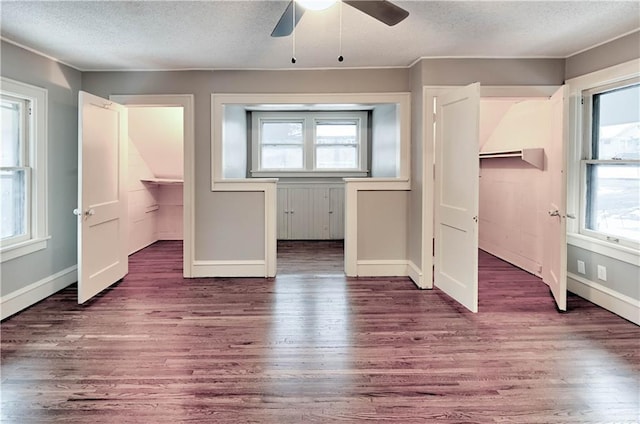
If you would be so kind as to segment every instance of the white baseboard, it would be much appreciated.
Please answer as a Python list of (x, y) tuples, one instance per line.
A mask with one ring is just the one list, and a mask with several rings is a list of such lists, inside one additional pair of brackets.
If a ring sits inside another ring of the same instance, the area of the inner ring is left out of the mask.
[(407, 264), (407, 260), (357, 260), (357, 276), (368, 277), (389, 276), (408, 276)]
[(242, 260), (240, 261), (194, 261), (192, 267), (192, 277), (267, 277), (265, 260)]
[(77, 282), (77, 266), (75, 265), (61, 271), (13, 292), (0, 298), (0, 319), (4, 319), (52, 295), (73, 283)]
[(638, 325), (640, 325), (640, 301), (614, 291), (609, 288), (570, 272), (567, 277), (567, 290), (573, 293)]
[(406, 265), (407, 269), (407, 273), (410, 279), (415, 283), (417, 287), (423, 289), (427, 288), (424, 282), (424, 277), (421, 269), (412, 261), (408, 260)]

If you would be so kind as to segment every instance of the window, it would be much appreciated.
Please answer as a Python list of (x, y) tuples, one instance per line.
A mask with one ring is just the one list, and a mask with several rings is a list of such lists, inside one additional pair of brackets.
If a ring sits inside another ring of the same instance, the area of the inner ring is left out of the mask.
[(0, 231), (2, 262), (46, 247), (46, 193), (45, 189), (46, 179), (46, 90), (3, 78), (0, 87), (0, 128), (1, 132), (0, 151)]
[(289, 121), (263, 120), (260, 124), (260, 130), (261, 138), (260, 147), (261, 169), (301, 170), (304, 169), (304, 121)]
[(611, 85), (583, 91), (584, 115), (584, 126), (582, 170), (583, 185), (585, 192), (582, 200), (583, 222), (581, 232), (614, 243), (634, 246), (640, 242), (640, 83), (636, 80), (628, 80)]
[(315, 123), (315, 169), (359, 169), (359, 157), (358, 153), (359, 145), (359, 122), (356, 120), (317, 120)]
[(252, 176), (310, 176), (314, 175), (345, 176), (359, 176), (366, 175), (367, 149), (367, 112), (252, 112), (253, 125), (252, 142)]

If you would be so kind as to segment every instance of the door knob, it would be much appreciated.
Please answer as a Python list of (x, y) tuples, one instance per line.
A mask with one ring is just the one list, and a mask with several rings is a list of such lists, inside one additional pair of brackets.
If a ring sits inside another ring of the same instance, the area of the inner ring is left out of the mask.
[(73, 214), (77, 216), (79, 216), (83, 215), (86, 217), (91, 216), (95, 214), (95, 210), (91, 208), (86, 210), (83, 214), (78, 207), (73, 210)]
[(560, 216), (559, 212), (556, 208), (556, 210), (550, 211), (548, 211), (549, 216)]

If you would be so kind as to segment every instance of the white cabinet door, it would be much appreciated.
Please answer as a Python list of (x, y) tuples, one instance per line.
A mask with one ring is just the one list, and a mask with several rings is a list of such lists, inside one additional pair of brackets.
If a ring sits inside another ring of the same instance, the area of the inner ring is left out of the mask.
[(329, 214), (329, 225), (330, 233), (329, 238), (335, 240), (344, 239), (344, 188), (336, 188), (329, 188), (329, 201), (330, 205)]
[(479, 163), (478, 152), (480, 83), (476, 83), (447, 93), (437, 98), (435, 162), (436, 171), (435, 192), (435, 266), (434, 281), (435, 285), (464, 306), (473, 312), (477, 312), (478, 294), (478, 217)]
[(288, 188), (277, 188), (277, 239), (282, 240), (288, 239), (289, 227), (289, 218), (288, 195)]
[(303, 240), (317, 240), (344, 239), (344, 187), (332, 187), (325, 185), (293, 186), (295, 187), (279, 187), (277, 203), (278, 207), (278, 239)]
[(329, 208), (328, 189), (321, 187), (308, 187), (304, 188), (290, 188), (288, 197), (289, 199), (289, 219), (290, 225), (289, 238), (296, 240), (316, 240), (328, 238), (329, 230)]
[(78, 219), (78, 303), (83, 303), (128, 274), (127, 244), (128, 240), (128, 214), (126, 178), (127, 150), (127, 112), (125, 107), (107, 100), (81, 91), (79, 95), (79, 167), (78, 208), (76, 212)]
[(567, 260), (566, 237), (566, 146), (564, 134), (565, 88), (563, 85), (552, 97), (552, 138), (551, 147), (546, 155), (547, 159), (548, 189), (549, 207), (548, 216), (544, 226), (544, 247), (543, 280), (550, 288), (559, 310), (566, 311), (567, 286)]

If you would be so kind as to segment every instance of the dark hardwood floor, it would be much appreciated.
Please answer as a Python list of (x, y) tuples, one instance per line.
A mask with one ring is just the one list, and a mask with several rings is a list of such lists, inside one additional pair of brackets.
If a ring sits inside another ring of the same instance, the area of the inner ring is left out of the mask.
[[(640, 419), (640, 328), (573, 295), (568, 295), (569, 313), (557, 313), (547, 287), (540, 280), (489, 255), (480, 252), (480, 313), (469, 313), (438, 290), (420, 291), (406, 278), (348, 279), (338, 274), (283, 274), (274, 279), (247, 278), (181, 279), (181, 243), (162, 241), (130, 257), (130, 275), (83, 307), (77, 305), (74, 285), (1, 323), (1, 421), (8, 423), (328, 423), (351, 422), (415, 423), (639, 423)], [(306, 249), (305, 261), (313, 264), (318, 249)]]
[(327, 275), (331, 274), (344, 275), (344, 240), (329, 240), (299, 241), (279, 240), (277, 246), (277, 275), (294, 274), (304, 274)]

